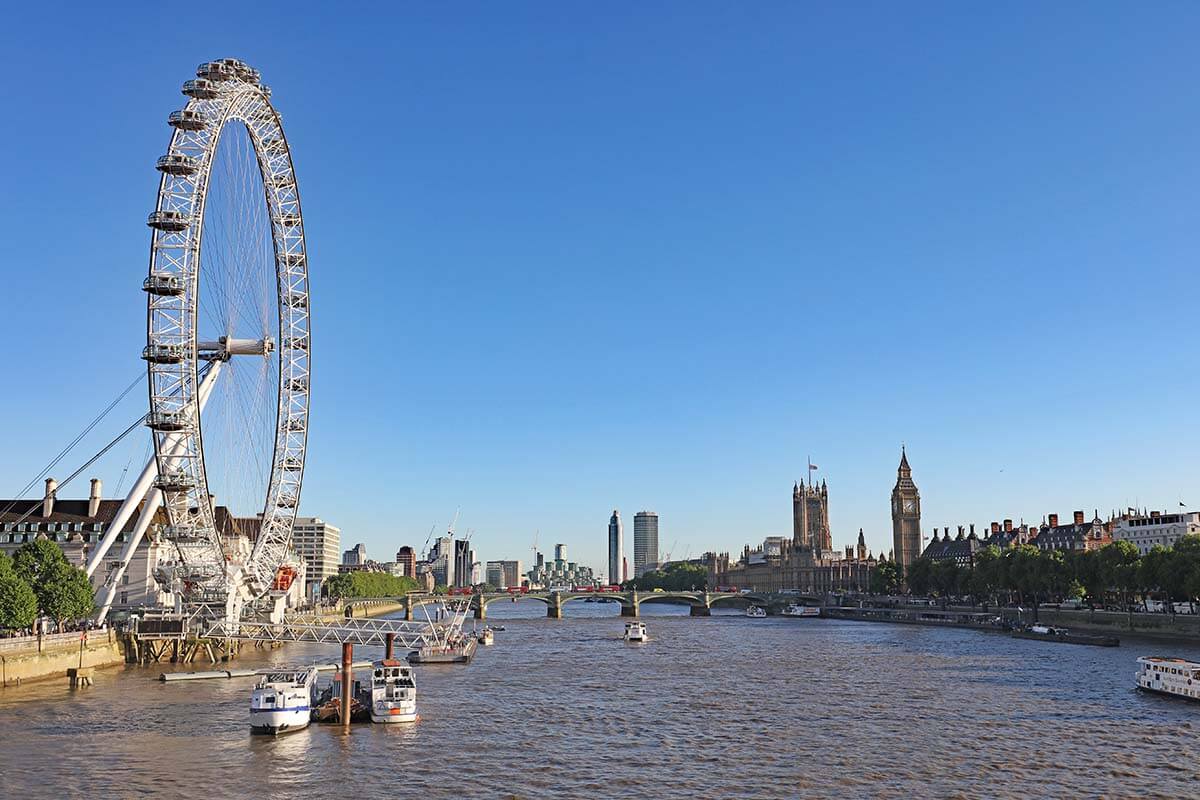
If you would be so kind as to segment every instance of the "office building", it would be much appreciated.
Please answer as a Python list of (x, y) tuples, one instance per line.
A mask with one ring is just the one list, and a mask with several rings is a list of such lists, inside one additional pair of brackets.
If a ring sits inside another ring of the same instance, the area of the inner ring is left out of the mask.
[(659, 518), (655, 512), (642, 511), (635, 514), (634, 523), (634, 577), (640, 577), (646, 572), (656, 568), (658, 560), (658, 548)]

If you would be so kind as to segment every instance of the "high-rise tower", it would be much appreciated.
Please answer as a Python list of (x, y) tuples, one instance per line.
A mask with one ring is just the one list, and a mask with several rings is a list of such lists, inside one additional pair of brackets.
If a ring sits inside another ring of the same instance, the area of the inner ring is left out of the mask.
[(893, 559), (905, 570), (921, 555), (920, 499), (918, 490), (912, 479), (912, 473), (903, 446), (902, 455), (898, 470), (898, 476), (892, 495), (893, 541)]
[(657, 567), (658, 555), (658, 515), (654, 512), (642, 511), (635, 514), (634, 523), (634, 577), (641, 577), (644, 573)]
[(623, 563), (623, 528), (618, 509), (614, 509), (608, 525), (608, 576), (609, 584), (618, 584), (622, 583)]
[(794, 485), (793, 496), (793, 546), (798, 549), (812, 550), (821, 553), (832, 549), (832, 540), (828, 512), (828, 491), (824, 480), (819, 488), (815, 483), (807, 487), (802, 481)]

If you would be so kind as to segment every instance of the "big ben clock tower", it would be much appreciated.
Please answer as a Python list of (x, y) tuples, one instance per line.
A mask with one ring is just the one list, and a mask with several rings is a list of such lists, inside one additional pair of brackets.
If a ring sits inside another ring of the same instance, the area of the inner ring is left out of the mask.
[(921, 555), (920, 500), (919, 492), (914, 482), (904, 449), (902, 447), (902, 455), (898, 470), (898, 478), (892, 493), (893, 545), (895, 560), (906, 570), (912, 562)]

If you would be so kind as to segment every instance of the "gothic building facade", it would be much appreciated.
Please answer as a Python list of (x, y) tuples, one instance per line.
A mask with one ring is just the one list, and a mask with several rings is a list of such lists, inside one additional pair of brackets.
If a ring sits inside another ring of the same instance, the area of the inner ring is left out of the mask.
[(902, 456), (897, 472), (897, 480), (893, 490), (891, 500), (893, 527), (893, 558), (902, 568), (907, 569), (912, 562), (921, 556), (922, 551), (920, 495), (912, 478), (912, 472), (908, 462), (904, 448), (902, 448)]
[(826, 484), (823, 480), (819, 488), (814, 483), (805, 487), (803, 482), (794, 483), (793, 498), (793, 546), (798, 549), (808, 549), (823, 555), (832, 551), (832, 541), (828, 510), (828, 492)]
[(855, 545), (847, 545), (843, 551), (833, 550), (829, 514), (829, 495), (826, 483), (807, 485), (800, 482), (793, 487), (793, 536), (791, 540), (780, 537), (770, 537), (759, 547), (745, 546), (739, 558), (734, 561), (728, 553), (708, 554), (709, 587), (732, 586), (759, 592), (776, 592), (794, 590), (809, 594), (868, 590), (871, 572), (878, 560), (867, 550), (862, 529)]

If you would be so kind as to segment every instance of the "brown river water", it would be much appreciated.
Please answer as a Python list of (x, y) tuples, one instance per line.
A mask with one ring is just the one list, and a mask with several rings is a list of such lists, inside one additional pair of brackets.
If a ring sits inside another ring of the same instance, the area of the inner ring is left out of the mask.
[[(1132, 689), (1136, 656), (1155, 653), (1200, 659), (1200, 647), (1126, 640), (1116, 649), (1014, 640), (999, 634), (831, 620), (751, 619), (731, 613), (691, 619), (680, 606), (642, 606), (652, 641), (640, 646), (624, 644), (616, 605), (570, 603), (562, 620), (547, 620), (543, 605), (527, 602), (489, 606), (490, 622), (507, 626), (470, 666), (420, 667), (417, 672), (420, 722), (412, 726), (356, 725), (347, 736), (336, 727), (316, 726), (276, 739), (248, 735), (249, 679), (164, 684), (154, 679), (171, 665), (100, 670), (94, 688), (69, 691), (65, 679), (0, 692), (0, 797), (128, 797), (141, 796), (283, 798), (665, 798), (1200, 797), (1199, 704), (1141, 694)], [(337, 660), (335, 646), (290, 645), (274, 651), (247, 651), (235, 666)], [(379, 658), (379, 651), (359, 648), (355, 659)]]

